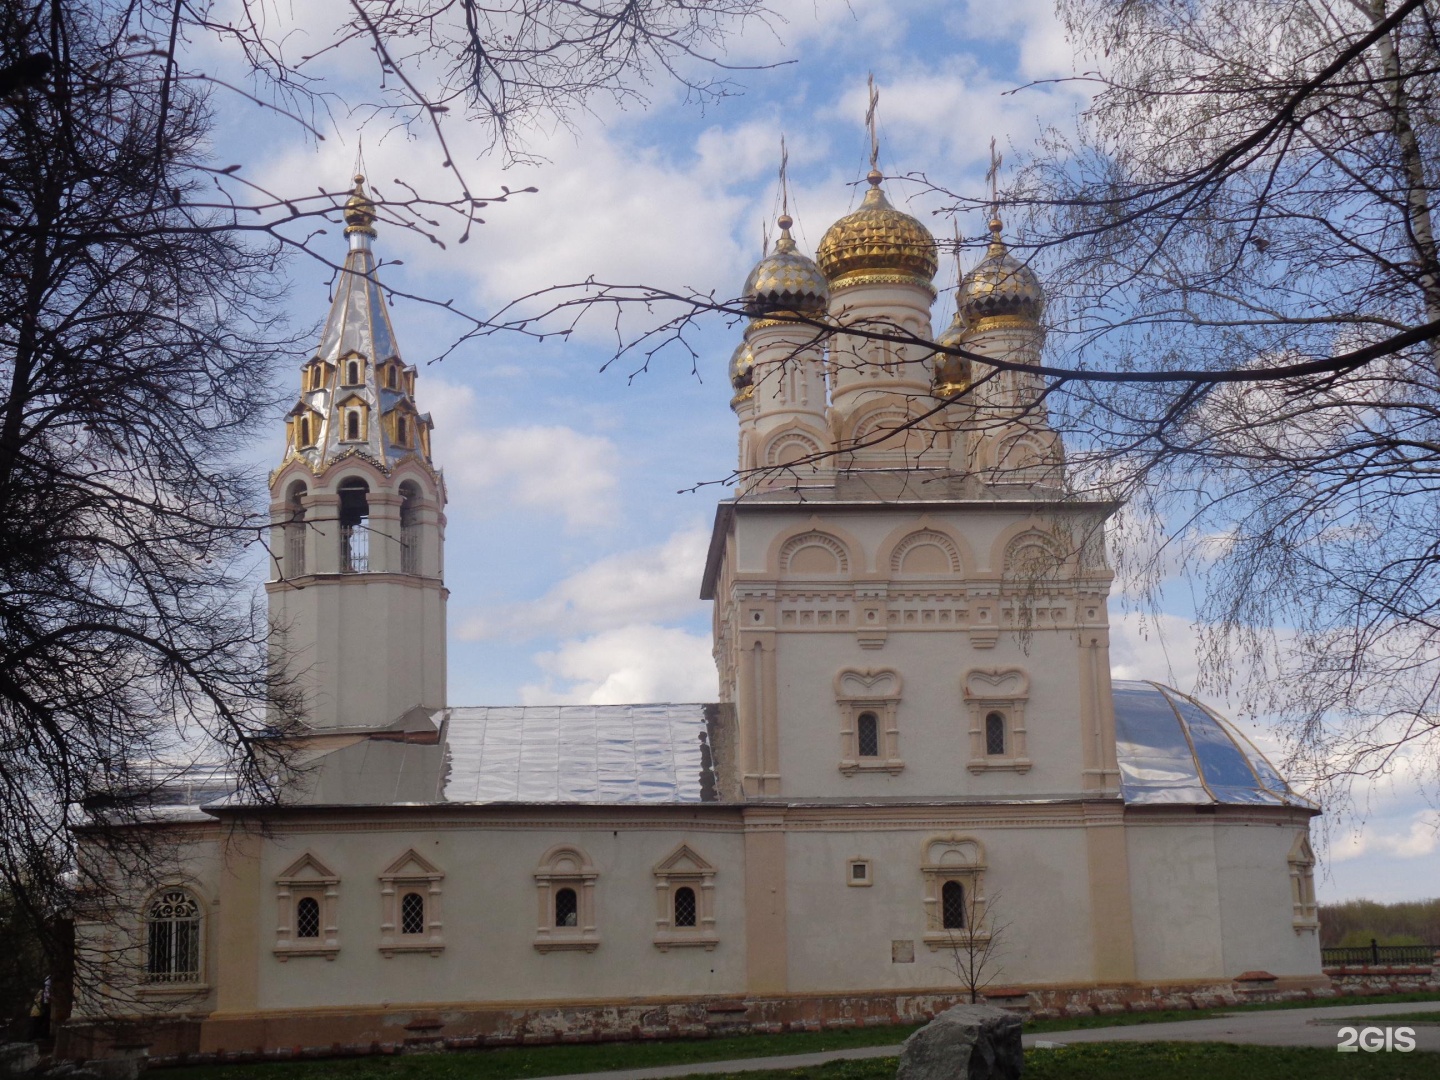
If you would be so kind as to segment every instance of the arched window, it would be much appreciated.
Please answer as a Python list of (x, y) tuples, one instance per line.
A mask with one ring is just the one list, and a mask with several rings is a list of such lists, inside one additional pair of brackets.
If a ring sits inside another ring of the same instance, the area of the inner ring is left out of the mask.
[(200, 960), (201, 910), (195, 898), (184, 889), (172, 889), (163, 893), (153, 901), (147, 914), (147, 961), (146, 972), (148, 981), (159, 983), (198, 983), (200, 979)]
[(409, 429), (407, 420), (403, 415), (396, 418), (396, 444), (400, 446), (404, 447), (409, 445)]
[(298, 429), (297, 448), (305, 448), (313, 445), (311, 422), (308, 416), (300, 417)]
[(676, 889), (674, 895), (674, 915), (673, 926), (678, 927), (695, 927), (697, 923), (697, 906), (696, 895), (693, 889), (687, 886), (683, 886)]
[(403, 895), (401, 903), (401, 933), (413, 935), (424, 934), (426, 929), (425, 920), (425, 899), (419, 892), (408, 892)]
[(285, 545), (284, 562), (281, 569), (284, 576), (293, 578), (302, 575), (306, 572), (305, 550), (305, 520), (306, 512), (303, 501), (306, 494), (306, 488), (303, 483), (297, 482), (290, 486), (287, 496), (288, 518), (285, 525)]
[(578, 922), (578, 902), (575, 890), (567, 887), (557, 891), (555, 895), (555, 926), (560, 927), (576, 927)]
[(351, 359), (347, 363), (346, 369), (347, 373), (346, 379), (347, 385), (359, 385), (361, 382), (361, 369), (359, 361), (355, 359)]
[(395, 389), (397, 385), (397, 370), (394, 365), (390, 365), (387, 369), (386, 378), (386, 384), (388, 388)]
[(951, 880), (945, 882), (942, 888), (941, 901), (942, 927), (947, 930), (964, 929), (966, 925), (965, 896), (963, 885), (957, 881)]
[(400, 486), (399, 491), (401, 495), (400, 518), (400, 530), (402, 550), (402, 572), (408, 574), (419, 574), (421, 570), (421, 534), (418, 522), (417, 505), (419, 498), (418, 488), (411, 481), (405, 481)]
[(878, 718), (874, 712), (863, 712), (857, 719), (857, 751), (859, 757), (877, 757), (879, 753), (879, 741)]
[(993, 710), (985, 717), (985, 729), (986, 755), (1003, 756), (1006, 752), (1006, 728), (1004, 714)]
[(342, 481), (339, 487), (340, 549), (340, 570), (345, 573), (362, 573), (368, 571), (368, 486), (363, 479), (352, 477)]
[(360, 413), (358, 409), (348, 409), (346, 412), (346, 439), (352, 441), (356, 441), (361, 438), (360, 429)]
[(295, 922), (295, 937), (315, 939), (320, 937), (320, 906), (317, 899), (307, 896), (300, 899), (296, 905)]

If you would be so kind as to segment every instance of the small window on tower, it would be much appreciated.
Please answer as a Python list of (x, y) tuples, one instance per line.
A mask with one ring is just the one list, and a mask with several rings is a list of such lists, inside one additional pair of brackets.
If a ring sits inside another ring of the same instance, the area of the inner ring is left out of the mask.
[(299, 422), (299, 427), (298, 446), (303, 448), (311, 446), (313, 442), (311, 434), (311, 420), (307, 417), (302, 417)]
[(360, 415), (358, 410), (353, 409), (347, 410), (346, 417), (346, 436), (347, 440), (356, 441), (360, 440)]
[(387, 368), (386, 383), (388, 388), (395, 389), (397, 385), (397, 371), (396, 366), (392, 365)]
[(396, 421), (396, 444), (402, 446), (409, 446), (409, 430), (407, 421), (404, 416), (399, 416)]
[(361, 367), (359, 361), (352, 359), (347, 362), (346, 371), (346, 381), (347, 385), (355, 386), (361, 384)]

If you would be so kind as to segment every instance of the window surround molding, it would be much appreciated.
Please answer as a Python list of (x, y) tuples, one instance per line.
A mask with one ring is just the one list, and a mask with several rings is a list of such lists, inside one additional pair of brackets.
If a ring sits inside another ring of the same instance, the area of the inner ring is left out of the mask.
[[(924, 886), (925, 923), (922, 940), (932, 952), (988, 941), (991, 934), (986, 922), (986, 900), (984, 892), (985, 852), (980, 841), (971, 836), (952, 834), (931, 837), (924, 845), (921, 869)], [(963, 929), (946, 929), (943, 922), (942, 893), (945, 882), (957, 881), (965, 891), (965, 903), (968, 925)]]
[[(428, 952), (432, 956), (439, 957), (444, 950), (442, 897), (444, 873), (412, 849), (405, 852), (380, 874), (382, 914), (380, 953), (388, 958), (398, 953)], [(408, 892), (420, 893), (425, 902), (425, 932), (421, 934), (406, 934), (401, 931), (401, 898)]]
[[(1021, 668), (978, 668), (967, 671), (962, 681), (962, 693), (968, 713), (969, 727), (969, 758), (966, 767), (973, 774), (995, 771), (1029, 772), (1033, 764), (1028, 755), (1025, 712), (1028, 700), (1029, 678)], [(998, 712), (1004, 719), (1005, 753), (998, 755), (987, 754), (987, 716)]]
[(1319, 924), (1313, 874), (1316, 860), (1308, 839), (1308, 828), (1299, 834), (1288, 855), (1288, 861), (1292, 898), (1292, 926), (1296, 934), (1317, 933)]
[[(578, 846), (561, 844), (548, 849), (534, 874), (537, 890), (537, 928), (533, 946), (538, 952), (571, 951), (593, 952), (600, 944), (596, 927), (595, 908), (595, 886), (598, 875), (587, 855)], [(559, 891), (566, 888), (572, 889), (577, 896), (576, 926), (556, 926), (555, 898)]]
[(855, 857), (847, 860), (846, 869), (846, 883), (848, 887), (871, 887), (874, 882), (872, 861), (867, 858)]
[[(175, 999), (204, 997), (212, 990), (206, 979), (208, 970), (207, 953), (209, 945), (208, 904), (194, 884), (188, 880), (174, 879), (160, 884), (147, 895), (140, 913), (140, 939), (142, 943), (140, 980), (135, 989), (138, 997), (145, 999)], [(149, 969), (149, 959), (152, 912), (157, 903), (168, 893), (183, 892), (195, 905), (198, 914), (196, 943), (198, 970), (193, 981), (173, 981), (158, 979)]]
[[(683, 843), (654, 868), (657, 913), (654, 945), (663, 952), (675, 947), (701, 947), (712, 952), (718, 943), (715, 912), (715, 884), (716, 868), (687, 845)], [(675, 894), (682, 887), (692, 888), (696, 899), (696, 918), (694, 927), (674, 926)]]
[[(862, 669), (846, 668), (837, 674), (833, 683), (841, 720), (841, 756), (838, 768), (843, 775), (883, 772), (892, 775), (900, 773), (906, 765), (899, 755), (897, 713), (903, 690), (901, 676), (892, 669)], [(859, 722), (861, 715), (868, 712), (877, 716), (878, 755), (862, 757), (859, 752)]]
[[(338, 895), (339, 877), (309, 851), (282, 872), (276, 880), (277, 920), (277, 938), (273, 951), (280, 963), (292, 957), (322, 957), (333, 961), (339, 952), (338, 929)], [(320, 936), (313, 938), (299, 938), (296, 925), (298, 904), (306, 898), (315, 900), (319, 908)]]

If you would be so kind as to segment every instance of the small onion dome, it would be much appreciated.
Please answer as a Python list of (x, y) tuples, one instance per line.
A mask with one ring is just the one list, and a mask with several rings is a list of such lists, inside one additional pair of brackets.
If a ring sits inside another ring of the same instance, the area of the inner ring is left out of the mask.
[(1038, 277), (1030, 268), (1013, 256), (1001, 238), (1002, 221), (997, 217), (989, 222), (992, 239), (985, 257), (962, 280), (957, 296), (960, 311), (967, 323), (973, 326), (981, 319), (999, 316), (1009, 316), (1032, 323), (1039, 323), (1044, 310), (1044, 293)]
[(753, 379), (754, 355), (749, 344), (742, 341), (732, 354), (729, 363), (729, 377), (734, 393), (732, 400), (732, 407), (753, 394)]
[(364, 189), (364, 176), (358, 173), (354, 178), (354, 188), (344, 207), (344, 218), (347, 226), (345, 231), (347, 235), (353, 232), (363, 232), (373, 237), (375, 233), (373, 226), (376, 217), (374, 204)]
[(938, 267), (936, 243), (929, 230), (917, 219), (892, 207), (880, 186), (882, 175), (874, 169), (867, 176), (870, 186), (859, 209), (835, 222), (824, 235), (817, 251), (817, 262), (832, 287), (859, 280), (899, 280), (929, 288)]
[[(972, 382), (972, 369), (970, 360), (954, 354), (937, 351), (933, 358), (933, 393), (935, 397), (948, 398), (960, 395), (969, 390)], [(958, 309), (949, 327), (935, 342), (943, 348), (965, 347), (968, 327), (961, 313)]]
[(813, 316), (823, 314), (827, 309), (829, 298), (828, 283), (814, 262), (800, 253), (789, 231), (794, 221), (787, 215), (782, 215), (778, 220), (781, 232), (774, 249), (759, 262), (749, 274), (743, 286), (742, 296), (746, 312), (755, 317), (786, 311)]

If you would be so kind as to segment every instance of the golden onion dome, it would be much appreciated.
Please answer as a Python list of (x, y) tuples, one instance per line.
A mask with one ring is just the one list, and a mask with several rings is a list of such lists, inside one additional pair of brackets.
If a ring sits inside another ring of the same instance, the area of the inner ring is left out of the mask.
[[(969, 390), (972, 382), (972, 365), (967, 358), (938, 350), (933, 357), (933, 372), (932, 391), (935, 397), (948, 398), (962, 394)], [(942, 348), (965, 348), (969, 326), (958, 309), (951, 324), (936, 340), (936, 344)]]
[(345, 231), (347, 235), (353, 232), (363, 232), (373, 237), (375, 232), (373, 227), (376, 215), (374, 203), (364, 189), (364, 176), (358, 173), (354, 178), (354, 188), (344, 207), (344, 218), (347, 226)]
[(787, 214), (777, 219), (781, 232), (774, 249), (753, 268), (743, 285), (742, 296), (746, 312), (755, 318), (786, 311), (813, 316), (823, 314), (827, 309), (829, 298), (828, 283), (814, 262), (800, 253), (789, 231), (794, 222)]
[(728, 373), (734, 395), (732, 399), (732, 407), (753, 394), (753, 379), (754, 357), (752, 349), (747, 342), (742, 341), (734, 351), (730, 359)]
[(985, 257), (962, 280), (957, 295), (960, 315), (972, 326), (982, 319), (1006, 316), (1028, 323), (1039, 324), (1044, 308), (1044, 292), (1038, 277), (1029, 267), (1013, 256), (1001, 238), (1002, 221), (997, 217), (989, 222), (992, 238)]
[(835, 222), (824, 235), (817, 251), (817, 263), (832, 286), (868, 281), (918, 284), (928, 289), (938, 268), (936, 243), (929, 230), (917, 219), (894, 208), (889, 202), (880, 186), (883, 175), (873, 168), (867, 178), (870, 186), (859, 209)]

